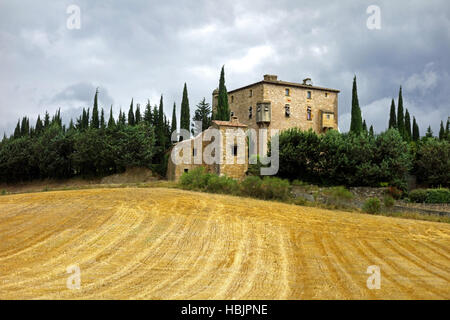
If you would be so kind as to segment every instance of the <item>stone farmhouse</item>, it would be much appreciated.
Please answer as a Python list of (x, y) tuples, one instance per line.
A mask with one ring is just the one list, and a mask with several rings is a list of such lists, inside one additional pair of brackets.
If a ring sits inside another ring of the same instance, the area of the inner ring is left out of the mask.
[[(224, 131), (231, 128), (254, 129), (259, 136), (259, 129), (267, 129), (270, 133), (272, 129), (283, 130), (296, 127), (305, 130), (311, 129), (318, 134), (323, 133), (330, 129), (338, 129), (338, 96), (339, 90), (324, 87), (314, 86), (310, 78), (304, 79), (302, 83), (297, 83), (282, 81), (275, 75), (264, 75), (263, 80), (228, 92), (228, 100), (231, 114), (230, 115), (231, 121), (214, 121), (211, 127)], [(207, 171), (239, 179), (245, 177), (248, 166), (248, 150), (237, 150), (237, 145), (224, 145), (224, 148), (234, 148), (233, 151), (236, 156), (240, 152), (245, 152), (245, 164), (218, 164), (210, 165), (203, 163), (196, 163), (175, 165), (169, 158), (167, 177), (171, 180), (178, 180), (183, 173), (199, 166), (205, 167)], [(202, 137), (208, 130), (191, 139), (179, 143), (191, 144), (191, 156), (195, 157), (197, 151), (195, 145), (202, 145), (204, 149), (208, 144)], [(212, 95), (212, 107), (214, 113), (217, 108), (218, 98), (217, 88)], [(267, 150), (257, 151), (265, 155)], [(201, 143), (195, 143), (196, 139), (202, 141)], [(258, 142), (261, 137), (257, 136)]]

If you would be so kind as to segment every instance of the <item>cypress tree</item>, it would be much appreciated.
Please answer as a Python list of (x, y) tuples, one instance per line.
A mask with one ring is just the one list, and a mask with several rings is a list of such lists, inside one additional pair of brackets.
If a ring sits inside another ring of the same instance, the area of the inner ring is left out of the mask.
[(431, 128), (431, 127), (430, 125), (427, 129), (426, 135), (424, 135), (428, 138), (432, 138), (433, 136), (433, 132)]
[(103, 107), (101, 111), (100, 123), (100, 127), (101, 129), (105, 129), (106, 127), (104, 112)]
[(171, 130), (171, 134), (176, 131), (177, 131), (177, 127), (176, 110), (176, 104), (174, 101), (172, 116), (171, 127), (170, 132)]
[(86, 112), (86, 116), (84, 126), (85, 129), (88, 129), (89, 128), (90, 108), (88, 108)]
[(164, 123), (164, 119), (163, 102), (163, 95), (161, 95), (159, 107), (158, 116), (158, 125), (160, 129), (163, 129)]
[(128, 125), (133, 126), (135, 125), (135, 120), (133, 106), (133, 98), (132, 98), (128, 114)]
[(215, 115), (213, 115), (215, 120), (220, 120), (229, 121), (230, 119), (230, 113), (228, 101), (228, 95), (225, 83), (224, 66), (223, 66), (221, 71), (219, 83), (218, 101), (217, 110)]
[(361, 109), (360, 109), (358, 97), (357, 92), (356, 76), (355, 75), (353, 81), (352, 96), (352, 100), (351, 119), (350, 132), (357, 133), (355, 134), (359, 134), (363, 131), (362, 122)]
[(374, 137), (374, 132), (373, 125), (371, 125), (369, 131), (369, 135), (370, 137)]
[(43, 130), (43, 124), (41, 118), (40, 120), (40, 115), (38, 115), (38, 116), (35, 127), (35, 131), (38, 136)]
[(142, 120), (140, 109), (140, 104), (137, 104), (135, 115), (135, 124), (139, 124)]
[(410, 115), (408, 109), (406, 109), (405, 114), (405, 136), (406, 140), (410, 141), (412, 136), (411, 128), (411, 124)]
[(46, 111), (44, 119), (44, 128), (48, 128), (50, 124), (50, 117), (48, 112)]
[(20, 128), (20, 136), (24, 137), (29, 135), (29, 124), (26, 117), (23, 117), (22, 120)]
[(155, 128), (155, 130), (158, 125), (159, 112), (157, 107), (158, 106), (154, 105), (152, 113), (152, 124)]
[(189, 133), (190, 129), (190, 115), (189, 104), (187, 88), (186, 83), (184, 84), (183, 95), (181, 105), (180, 127), (180, 129), (184, 129), (188, 131)]
[(450, 120), (448, 117), (446, 125), (446, 130), (445, 132), (446, 138), (449, 142), (450, 140)]
[(418, 141), (420, 138), (419, 128), (417, 123), (415, 117), (413, 117), (413, 122), (412, 133), (412, 137), (413, 141)]
[(92, 116), (91, 124), (91, 128), (98, 129), (99, 127), (99, 121), (98, 102), (98, 89), (97, 87), (96, 92), (94, 98), (94, 102)]
[(111, 104), (110, 110), (110, 114), (108, 124), (108, 128), (113, 128), (115, 125), (115, 121), (113, 115), (112, 106)]
[(397, 121), (395, 108), (395, 104), (394, 99), (392, 99), (390, 111), (389, 126), (389, 128), (397, 128)]
[(75, 127), (72, 119), (71, 118), (69, 125), (69, 131), (71, 131), (75, 129)]
[[(197, 104), (193, 119), (191, 120), (196, 121), (200, 121), (202, 124), (201, 131), (203, 131), (209, 128), (211, 124), (211, 111), (210, 104), (206, 102), (206, 101), (205, 97)], [(199, 133), (201, 128), (196, 126), (195, 122), (191, 125), (193, 126), (192, 133)]]
[(152, 112), (151, 108), (150, 101), (148, 100), (144, 114), (144, 120), (148, 125), (152, 125)]
[(13, 137), (16, 138), (14, 139), (20, 138), (21, 134), (20, 121), (20, 119), (19, 119), (15, 128)]
[(443, 122), (441, 119), (439, 134), (439, 140), (444, 140), (445, 138), (445, 131), (443, 123)]
[(403, 109), (402, 89), (401, 85), (400, 87), (398, 101), (397, 120), (397, 127), (399, 132), (403, 138), (407, 138), (405, 136), (405, 123)]
[(367, 134), (368, 132), (367, 125), (364, 119), (363, 121), (362, 128), (363, 132)]

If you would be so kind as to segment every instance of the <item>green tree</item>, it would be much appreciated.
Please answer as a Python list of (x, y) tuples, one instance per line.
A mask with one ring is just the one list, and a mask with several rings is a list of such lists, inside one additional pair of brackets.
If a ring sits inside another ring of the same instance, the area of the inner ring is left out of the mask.
[(108, 122), (108, 128), (112, 128), (115, 127), (115, 120), (113, 116), (112, 106), (111, 104), (110, 110), (110, 114)]
[(135, 119), (133, 103), (133, 99), (132, 98), (128, 114), (128, 125), (133, 126), (135, 125)]
[(218, 120), (229, 121), (230, 119), (230, 113), (228, 101), (228, 95), (225, 83), (225, 80), (224, 65), (221, 70), (219, 84), (218, 101), (216, 114), (213, 115), (214, 120)]
[(413, 122), (412, 133), (412, 137), (413, 141), (417, 141), (421, 138), (420, 137), (419, 127), (416, 121), (415, 117), (413, 117)]
[(96, 129), (100, 128), (99, 127), (99, 121), (98, 102), (98, 89), (97, 87), (96, 92), (94, 98), (94, 103), (93, 107), (91, 124), (91, 128)]
[(405, 120), (404, 118), (405, 124), (405, 137), (407, 141), (410, 141), (412, 136), (411, 127), (411, 122), (410, 115), (408, 109), (406, 109), (405, 114)]
[(180, 128), (188, 131), (189, 133), (190, 127), (190, 115), (189, 102), (187, 88), (186, 83), (184, 84), (183, 95), (181, 105), (180, 127)]
[(403, 138), (407, 137), (406, 136), (405, 131), (405, 124), (403, 107), (402, 88), (400, 85), (398, 101), (397, 120), (397, 128)]
[(369, 135), (370, 137), (374, 137), (374, 132), (373, 125), (371, 125), (369, 131)]
[(176, 109), (176, 104), (174, 101), (172, 116), (171, 127), (170, 132), (171, 130), (171, 135), (172, 133), (177, 131), (177, 126)]
[(427, 129), (425, 137), (428, 138), (433, 138), (433, 132), (431, 128), (431, 127), (430, 125)]
[(354, 133), (359, 134), (361, 133), (363, 129), (362, 124), (362, 117), (357, 92), (357, 88), (356, 77), (355, 75), (353, 81), (352, 96), (352, 100), (351, 119), (350, 132)]
[(418, 147), (416, 152), (414, 166), (414, 174), (416, 175), (419, 182), (427, 184), (431, 186), (441, 186), (448, 187), (450, 184), (450, 144), (447, 140), (425, 139), (418, 143)]
[(446, 138), (445, 135), (445, 131), (443, 123), (443, 122), (441, 119), (440, 125), (439, 136), (439, 140), (444, 140)]
[[(194, 116), (192, 120), (194, 121), (192, 125), (192, 134), (197, 134), (209, 128), (211, 124), (211, 108), (209, 103), (207, 103), (205, 98), (204, 98), (197, 104)], [(196, 122), (201, 122), (201, 128), (197, 124), (196, 126)]]
[(393, 98), (391, 102), (390, 112), (389, 125), (389, 129), (392, 128), (397, 128), (397, 121), (395, 107), (395, 103)]
[(105, 129), (106, 128), (105, 117), (104, 113), (104, 109), (102, 107), (101, 112), (100, 123), (100, 127), (101, 129)]
[(363, 132), (367, 134), (368, 132), (367, 124), (366, 123), (364, 119), (363, 121), (362, 128)]
[(140, 104), (137, 104), (136, 108), (135, 117), (135, 124), (139, 124), (142, 120), (140, 109)]
[(148, 100), (144, 114), (144, 122), (148, 125), (152, 125), (153, 123), (152, 116), (152, 112), (151, 108), (150, 101)]
[(40, 117), (40, 115), (38, 115), (38, 116), (35, 127), (35, 131), (37, 135), (41, 134), (44, 128), (42, 121)]

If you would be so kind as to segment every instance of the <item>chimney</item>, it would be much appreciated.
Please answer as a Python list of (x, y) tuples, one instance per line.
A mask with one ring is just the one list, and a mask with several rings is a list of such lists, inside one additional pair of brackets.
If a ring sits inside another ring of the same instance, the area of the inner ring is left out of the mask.
[(238, 117), (236, 116), (232, 116), (231, 118), (231, 122), (232, 124), (236, 124), (240, 121), (238, 121)]
[(265, 75), (264, 76), (264, 80), (267, 81), (277, 81), (277, 75), (271, 75), (267, 74)]

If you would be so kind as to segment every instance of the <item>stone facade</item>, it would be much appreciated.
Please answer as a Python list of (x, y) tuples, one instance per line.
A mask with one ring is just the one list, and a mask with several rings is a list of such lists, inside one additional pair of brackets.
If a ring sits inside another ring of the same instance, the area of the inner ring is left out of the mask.
[[(246, 135), (247, 125), (240, 123), (236, 117), (232, 117), (231, 121), (213, 121), (211, 127), (191, 139), (179, 142), (174, 148), (178, 148), (180, 157), (183, 157), (185, 151), (188, 152), (182, 163), (176, 164), (172, 161), (171, 154), (169, 154), (167, 173), (167, 178), (170, 180), (178, 181), (182, 174), (198, 167), (204, 167), (206, 172), (214, 173), (220, 176), (224, 175), (236, 179), (240, 179), (244, 178), (248, 169), (248, 151), (246, 139)], [(216, 156), (217, 151), (217, 160), (213, 163), (206, 161), (205, 156), (209, 155)], [(220, 139), (219, 148), (214, 151), (212, 145), (215, 139)], [(220, 138), (216, 135), (220, 131)]]
[[(276, 75), (265, 75), (262, 81), (237, 89), (228, 92), (228, 97), (231, 114), (238, 117), (242, 123), (246, 124), (250, 128), (257, 130), (261, 128), (274, 129), (283, 130), (296, 127), (305, 130), (311, 129), (317, 133), (322, 133), (331, 128), (338, 129), (338, 96), (339, 90), (313, 86), (310, 79), (305, 79), (302, 84), (282, 81), (278, 80)], [(218, 89), (213, 92), (212, 108), (216, 111), (218, 99)]]

